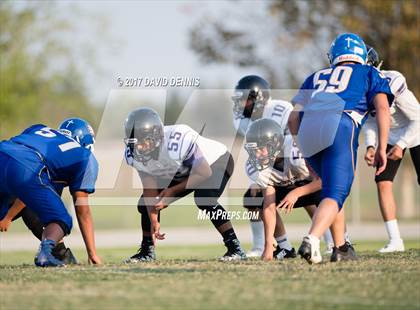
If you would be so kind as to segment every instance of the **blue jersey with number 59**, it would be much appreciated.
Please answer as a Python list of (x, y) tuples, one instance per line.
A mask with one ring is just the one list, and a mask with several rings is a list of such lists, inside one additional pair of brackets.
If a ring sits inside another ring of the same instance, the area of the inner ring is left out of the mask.
[(91, 151), (83, 147), (76, 141), (42, 124), (30, 126), (19, 135), (0, 143), (0, 151), (5, 153), (14, 158), (32, 170), (36, 171), (45, 166), (47, 167), (53, 183), (61, 183), (65, 186), (69, 186), (70, 192), (80, 191), (84, 191), (88, 193), (93, 193), (95, 189), (95, 184), (98, 173), (98, 164), (95, 157)]
[[(392, 104), (393, 98), (388, 82), (385, 78), (375, 67), (361, 64), (343, 64), (317, 71), (311, 75), (305, 80), (298, 93), (291, 101), (295, 104), (299, 104), (304, 105), (319, 102), (330, 104), (336, 102), (341, 104), (344, 111), (353, 111), (357, 112), (363, 116), (369, 111), (374, 109), (373, 102), (374, 97), (379, 93), (385, 93), (388, 97), (388, 101)], [(316, 103), (311, 109), (316, 109)]]

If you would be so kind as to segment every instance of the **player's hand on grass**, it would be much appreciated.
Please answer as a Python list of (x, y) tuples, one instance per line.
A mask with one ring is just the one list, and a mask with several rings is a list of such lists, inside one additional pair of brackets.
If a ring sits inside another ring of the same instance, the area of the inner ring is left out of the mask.
[(96, 255), (90, 255), (88, 260), (89, 264), (100, 265), (102, 265), (102, 261), (101, 261), (100, 257), (95, 254)]
[(6, 232), (8, 229), (12, 221), (9, 218), (5, 217), (4, 219), (0, 221), (0, 232)]
[(273, 247), (270, 245), (269, 247), (265, 247), (264, 252), (263, 250), (262, 257), (261, 255), (262, 260), (266, 261), (270, 261), (273, 260)]
[(377, 171), (376, 170), (376, 175), (380, 175), (385, 169), (387, 162), (387, 155), (384, 149), (383, 151), (377, 150), (375, 154), (374, 161), (374, 167), (376, 167)]
[(403, 155), (403, 149), (397, 145), (396, 145), (392, 147), (387, 154), (387, 157), (392, 160), (397, 160), (402, 159)]
[(373, 146), (369, 146), (366, 151), (364, 158), (368, 166), (374, 166), (375, 154), (375, 148)]

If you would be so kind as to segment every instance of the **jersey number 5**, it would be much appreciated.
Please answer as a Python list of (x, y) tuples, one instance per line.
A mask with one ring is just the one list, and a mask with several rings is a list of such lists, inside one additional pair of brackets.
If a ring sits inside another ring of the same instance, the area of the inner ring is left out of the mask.
[[(35, 134), (48, 138), (52, 138), (56, 137), (56, 135), (52, 130), (52, 129), (48, 127), (44, 127), (39, 130), (35, 131)], [(80, 144), (74, 141), (70, 141), (72, 142), (68, 142), (58, 145), (58, 146), (62, 152), (66, 152), (67, 151), (75, 148), (80, 147)]]
[[(339, 66), (334, 68), (330, 68), (318, 71), (314, 76), (314, 80), (313, 81), (314, 87), (318, 86), (317, 91), (313, 92), (312, 97), (316, 96), (316, 93), (324, 91), (331, 93), (339, 93), (347, 89), (348, 85), (353, 69), (347, 66)], [(329, 78), (325, 76), (330, 74)]]

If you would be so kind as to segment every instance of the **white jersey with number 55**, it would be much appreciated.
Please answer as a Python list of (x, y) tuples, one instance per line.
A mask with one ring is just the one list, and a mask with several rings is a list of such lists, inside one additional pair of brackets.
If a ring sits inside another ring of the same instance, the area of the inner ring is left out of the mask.
[[(293, 106), (289, 102), (282, 100), (273, 100), (269, 99), (264, 107), (262, 118), (267, 118), (272, 119), (278, 123), (284, 131), (284, 135), (289, 133), (287, 125), (288, 120), (290, 112), (293, 110)], [(254, 121), (249, 118), (241, 117), (237, 117), (236, 118), (234, 114), (233, 122), (235, 130), (239, 132), (240, 135), (245, 136), (246, 132), (249, 127)]]
[(160, 179), (180, 179), (188, 176), (195, 161), (205, 159), (209, 165), (213, 164), (217, 159), (226, 153), (227, 149), (224, 145), (216, 141), (202, 137), (195, 131), (187, 125), (173, 125), (169, 126), (164, 126), (164, 139), (160, 150), (158, 160), (152, 159), (145, 163), (135, 160), (128, 147), (126, 149), (125, 156), (128, 164), (132, 166), (139, 172), (145, 173)]

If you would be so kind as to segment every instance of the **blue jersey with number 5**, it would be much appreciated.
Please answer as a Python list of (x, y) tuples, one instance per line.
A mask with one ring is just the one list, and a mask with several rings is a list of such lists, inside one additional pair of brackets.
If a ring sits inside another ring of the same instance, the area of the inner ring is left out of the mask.
[[(388, 101), (392, 104), (393, 98), (388, 82), (375, 67), (366, 65), (356, 64), (344, 64), (320, 70), (314, 73), (307, 78), (302, 85), (298, 94), (293, 98), (292, 102), (303, 105), (316, 102), (319, 97), (324, 98), (318, 102), (324, 102), (334, 103), (334, 97), (336, 102), (341, 102), (344, 110), (357, 112), (364, 115), (369, 111), (374, 109), (373, 102), (374, 97), (379, 93), (385, 93), (388, 97)], [(311, 108), (316, 109), (316, 104)]]
[(49, 173), (53, 182), (62, 184), (69, 187), (71, 192), (82, 191), (93, 193), (95, 189), (95, 184), (98, 172), (98, 164), (95, 157), (91, 151), (83, 147), (76, 141), (42, 124), (30, 126), (19, 135), (0, 143), (0, 151), (6, 153), (20, 162), (29, 168), (35, 170), (44, 165), (48, 168)]

